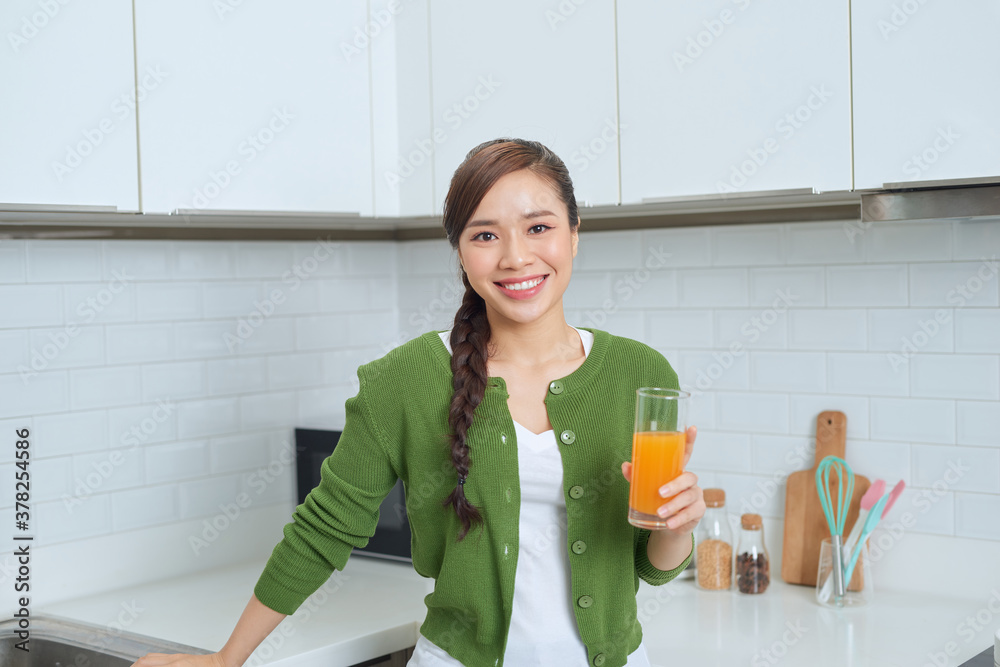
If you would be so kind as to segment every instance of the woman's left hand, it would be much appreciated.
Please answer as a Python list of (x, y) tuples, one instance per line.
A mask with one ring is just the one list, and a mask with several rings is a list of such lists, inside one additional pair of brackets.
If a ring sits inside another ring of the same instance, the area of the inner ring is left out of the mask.
[[(705, 513), (706, 507), (703, 496), (703, 490), (697, 485), (698, 477), (692, 472), (686, 471), (660, 488), (660, 495), (665, 498), (677, 495), (657, 509), (660, 517), (667, 518), (667, 528), (663, 529), (678, 536), (688, 535), (692, 532)], [(692, 452), (697, 430), (694, 425), (686, 430), (686, 443), (682, 469), (686, 467)], [(625, 461), (622, 465), (622, 472), (627, 481), (631, 481), (632, 464)]]

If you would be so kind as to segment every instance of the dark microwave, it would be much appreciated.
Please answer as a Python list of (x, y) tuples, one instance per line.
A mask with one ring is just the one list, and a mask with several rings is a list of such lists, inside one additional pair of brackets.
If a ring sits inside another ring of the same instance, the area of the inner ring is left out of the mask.
[[(374, 535), (364, 548), (353, 550), (357, 554), (412, 563), (410, 547), (411, 543), (411, 534), (405, 508), (405, 497), (402, 482), (398, 480), (396, 485), (381, 504), (378, 523)], [(321, 464), (334, 451), (342, 431), (295, 428), (297, 502), (302, 505), (307, 494), (321, 482)]]

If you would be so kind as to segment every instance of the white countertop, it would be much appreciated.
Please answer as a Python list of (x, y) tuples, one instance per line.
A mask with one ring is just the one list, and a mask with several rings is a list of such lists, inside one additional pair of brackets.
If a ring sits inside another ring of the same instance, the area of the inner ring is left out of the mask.
[[(817, 606), (812, 588), (787, 585), (776, 579), (765, 594), (755, 596), (697, 590), (692, 580), (679, 580), (658, 588), (642, 584), (638, 597), (644, 640), (653, 665), (781, 665), (817, 667), (959, 665), (992, 644), (993, 633), (1000, 625), (1000, 591), (990, 612), (988, 591), (978, 599), (876, 589), (874, 603), (859, 610), (833, 610)], [(258, 649), (256, 664), (286, 667), (345, 667), (414, 645), (425, 611), (423, 599), (434, 583), (417, 575), (410, 565), (353, 556), (342, 573), (336, 573), (294, 615), (286, 619)], [(47, 605), (34, 611), (103, 625), (121, 618), (127, 630), (217, 651), (224, 644), (248, 600), (267, 559), (260, 559), (223, 568)], [(984, 609), (991, 617), (979, 633), (973, 630), (966, 617), (985, 619)], [(936, 664), (929, 654), (939, 654)]]

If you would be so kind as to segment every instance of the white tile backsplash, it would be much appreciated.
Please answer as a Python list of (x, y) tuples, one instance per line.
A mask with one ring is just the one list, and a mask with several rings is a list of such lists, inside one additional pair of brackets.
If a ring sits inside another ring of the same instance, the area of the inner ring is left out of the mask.
[(26, 242), (22, 241), (15, 241), (3, 240), (0, 244), (0, 284), (8, 284), (24, 282), (25, 276), (25, 252), (24, 248)]
[(903, 441), (938, 444), (949, 444), (955, 442), (955, 402), (947, 400), (905, 398), (890, 398), (872, 397), (871, 402), (871, 438), (878, 440)]
[[(402, 242), (295, 242), (3, 241), (0, 253), (0, 429), (31, 428), (33, 454), (39, 465), (38, 535), (50, 543), (118, 539), (118, 531), (169, 530), (182, 520), (209, 519), (244, 492), (254, 505), (294, 508), (294, 473), (281, 456), (295, 426), (342, 429), (345, 400), (357, 392), (356, 368), (430, 329), (449, 329), (461, 296), (455, 253), (443, 239)], [(564, 304), (568, 322), (636, 338), (663, 352), (695, 396), (690, 419), (701, 429), (691, 464), (703, 483), (726, 489), (731, 513), (753, 511), (781, 519), (786, 474), (813, 466), (816, 415), (825, 410), (841, 410), (848, 416), (847, 457), (859, 474), (909, 484), (897, 507), (916, 516), (915, 532), (1000, 540), (992, 518), (1000, 512), (1000, 320), (995, 277), (983, 259), (1000, 252), (1000, 222), (862, 226), (831, 222), (581, 233), (581, 250)], [(954, 454), (973, 468), (951, 484), (941, 467)], [(23, 379), (16, 365), (30, 363), (35, 350), (46, 365)], [(57, 342), (72, 323), (80, 329), (62, 349)], [(14, 461), (4, 450), (0, 473)]]
[(713, 228), (712, 233), (712, 256), (713, 264), (719, 266), (730, 266), (773, 265), (783, 263), (783, 228), (779, 225), (743, 225)]
[(949, 308), (895, 308), (891, 309), (868, 309), (869, 335), (868, 350), (891, 352), (901, 355), (925, 352), (951, 352), (954, 348), (954, 310)]
[(951, 398), (1000, 400), (1000, 357), (988, 355), (931, 354), (918, 354), (909, 361), (911, 381), (911, 395), (932, 398)]
[(138, 403), (141, 397), (141, 370), (139, 366), (111, 366), (103, 368), (83, 369), (69, 371), (70, 382), (71, 404), (74, 410), (104, 407), (130, 405)]
[(710, 237), (710, 230), (705, 228), (675, 228), (646, 230), (640, 233), (641, 244), (644, 254), (648, 256), (655, 250), (658, 257), (663, 257), (664, 267), (705, 267), (711, 264)]
[(4, 314), (0, 324), (3, 328), (18, 328), (63, 325), (63, 289), (58, 285), (44, 285), (26, 284), (24, 285), (0, 285), (0, 311)]
[(809, 308), (800, 309), (796, 308), (787, 312), (788, 348), (804, 350), (867, 350), (867, 332), (866, 311), (859, 309), (833, 309), (825, 310)]
[(267, 359), (258, 356), (211, 360), (206, 363), (209, 395), (213, 396), (265, 391), (267, 387)]
[(810, 307), (822, 307), (825, 303), (825, 270), (821, 267), (767, 268), (751, 268), (750, 273), (750, 305), (768, 307), (784, 297), (797, 308)]
[(901, 223), (874, 223), (867, 233), (867, 260), (873, 262), (907, 262), (927, 260), (951, 260), (952, 240), (952, 223), (929, 222), (925, 223), (908, 221)]
[(624, 270), (630, 272), (643, 268), (644, 260), (639, 235), (631, 232), (600, 231), (581, 236), (578, 245), (578, 253), (574, 260), (574, 269), (589, 271), (609, 271), (614, 274)]
[(828, 389), (830, 393), (837, 394), (892, 396), (909, 396), (909, 366), (905, 362), (895, 365), (882, 353), (831, 353), (826, 354), (828, 367)]
[(904, 263), (861, 266), (828, 266), (826, 275), (827, 303), (828, 307), (857, 307), (902, 306), (908, 305), (907, 285), (907, 267)]
[(859, 263), (864, 261), (864, 250), (866, 242), (866, 234), (852, 234), (852, 225), (858, 225), (857, 221), (839, 222), (795, 223), (786, 225), (787, 253), (788, 264), (822, 265)]
[(965, 353), (1000, 353), (1000, 309), (989, 309), (968, 308), (955, 310), (955, 351)]
[(762, 391), (797, 393), (802, 392), (813, 393), (826, 391), (826, 359), (824, 354), (817, 352), (775, 352), (753, 351), (750, 355), (750, 389)]
[(719, 393), (716, 397), (716, 426), (721, 430), (761, 433), (788, 433), (788, 396), (783, 394), (745, 393)]
[(165, 323), (151, 323), (149, 324), (136, 324), (110, 325), (106, 327), (106, 355), (109, 364), (128, 364), (157, 362), (171, 359), (174, 355), (174, 338), (172, 325)]
[(956, 405), (957, 409), (957, 432), (958, 444), (994, 447), (1000, 448), (1000, 401), (958, 401)]
[(202, 286), (194, 281), (173, 283), (165, 282), (137, 283), (135, 287), (137, 319), (141, 321), (196, 320), (201, 318), (202, 306)]
[(912, 306), (957, 307), (998, 307), (998, 280), (996, 272), (984, 262), (939, 262), (923, 264), (910, 264), (910, 297)]
[(692, 269), (681, 272), (677, 277), (678, 303), (679, 307), (745, 307), (749, 304), (748, 270), (744, 268), (720, 268), (716, 269)]
[(995, 449), (940, 445), (913, 445), (912, 450), (912, 459), (913, 465), (912, 478), (913, 486), (931, 488), (939, 480), (943, 480), (948, 489), (954, 491), (968, 491), (988, 493), (1000, 493), (1000, 450)]
[(27, 264), (27, 283), (57, 283), (94, 281), (102, 279), (102, 257), (100, 244), (84, 240), (74, 240), (62, 241), (47, 240), (26, 242)]

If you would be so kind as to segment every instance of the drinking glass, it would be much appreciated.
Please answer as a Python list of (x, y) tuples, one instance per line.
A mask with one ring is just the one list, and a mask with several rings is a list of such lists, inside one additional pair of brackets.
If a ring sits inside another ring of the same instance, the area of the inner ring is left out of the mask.
[(650, 387), (637, 388), (637, 392), (628, 519), (633, 526), (650, 529), (662, 529), (667, 527), (666, 519), (657, 515), (657, 509), (675, 496), (665, 498), (660, 496), (659, 489), (682, 473), (686, 441), (687, 413), (690, 393), (680, 390)]

